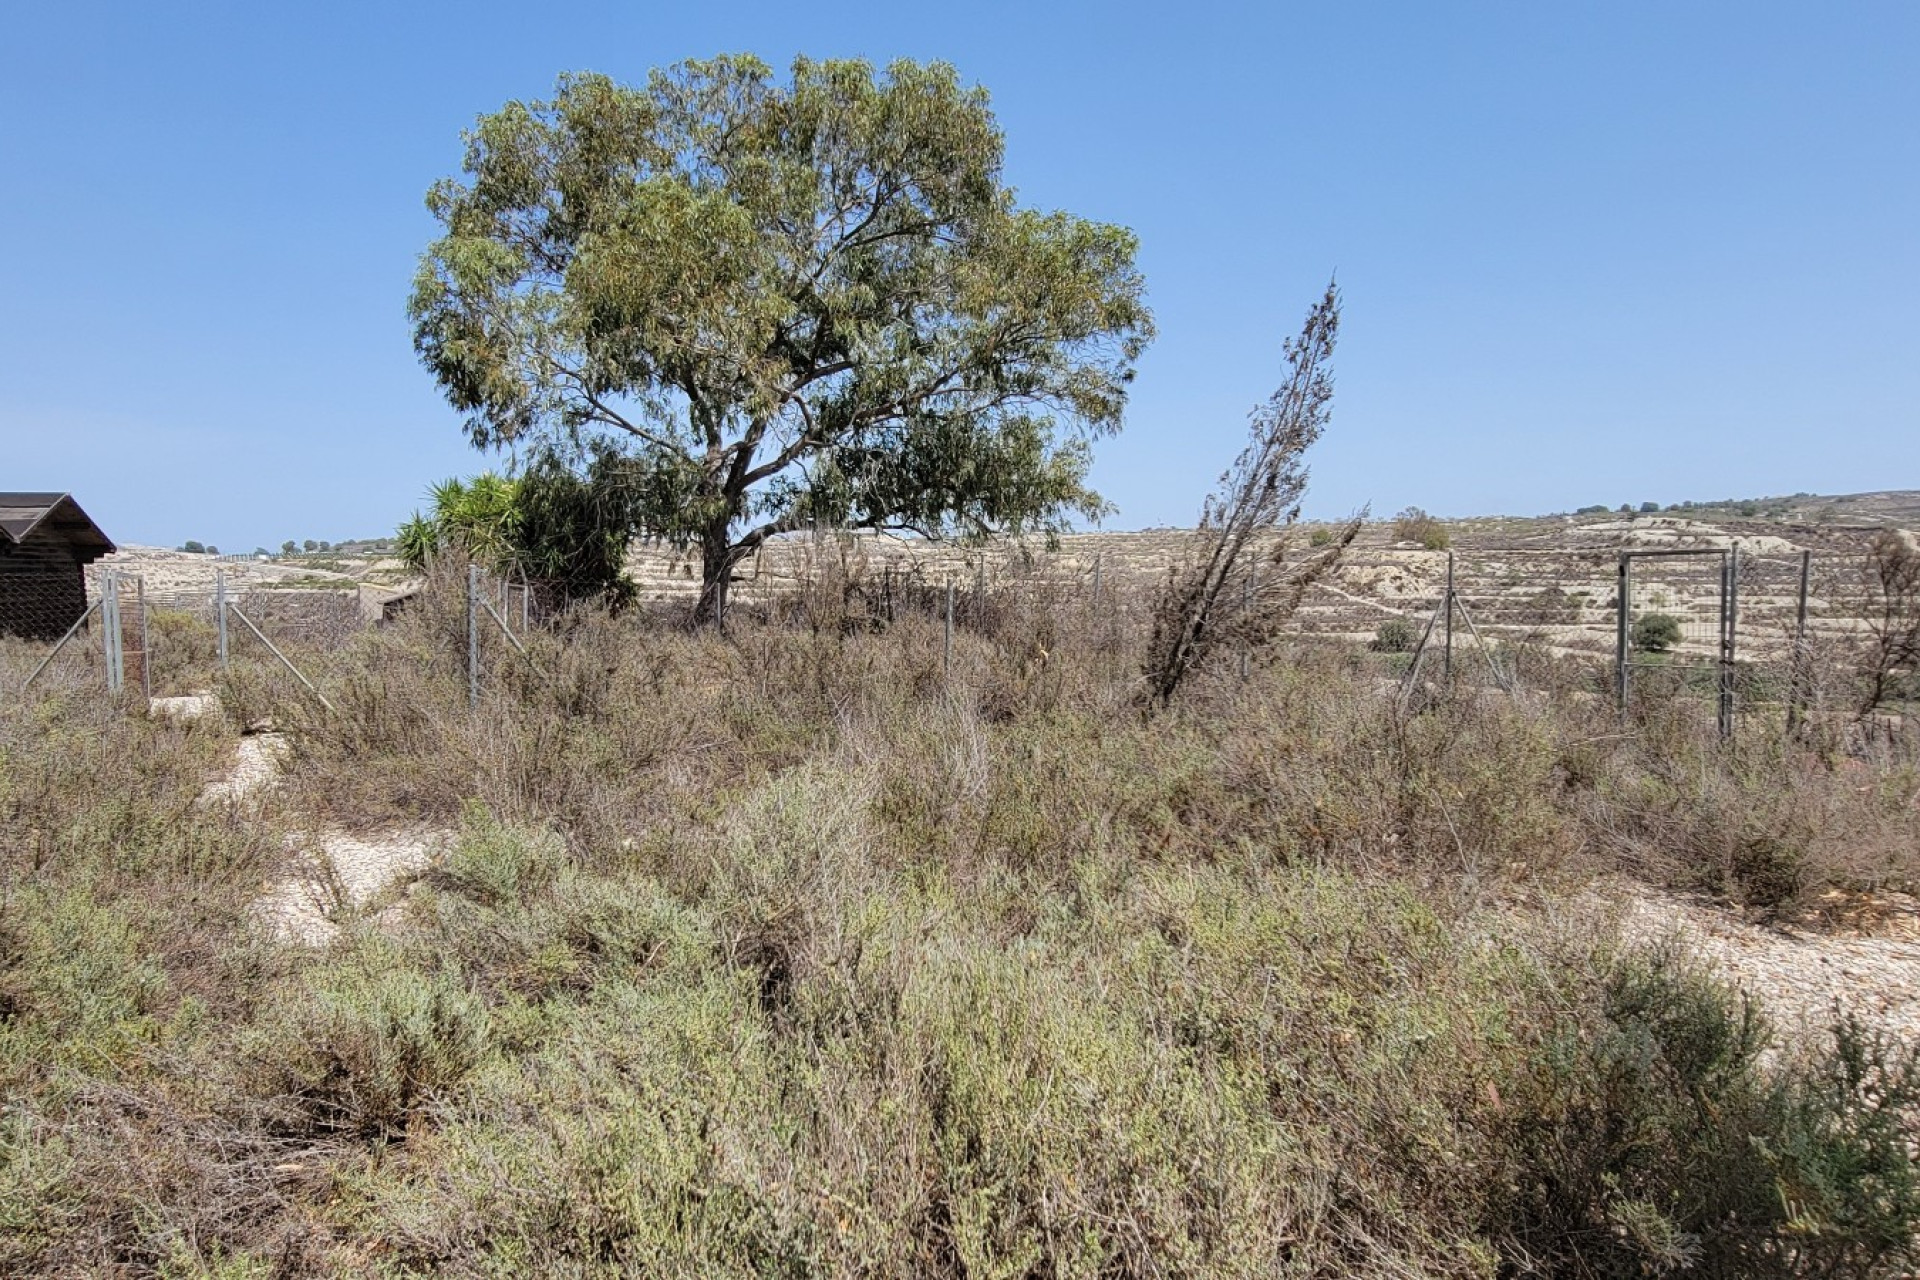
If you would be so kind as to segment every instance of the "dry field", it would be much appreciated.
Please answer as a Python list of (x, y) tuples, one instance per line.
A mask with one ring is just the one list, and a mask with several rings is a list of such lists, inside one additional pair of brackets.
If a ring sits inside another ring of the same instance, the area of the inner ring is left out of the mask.
[[(1622, 550), (1740, 549), (1738, 657), (1757, 680), (1741, 694), (1743, 707), (1780, 702), (1787, 681), (1797, 624), (1802, 552), (1811, 553), (1806, 635), (1824, 653), (1860, 635), (1861, 571), (1873, 523), (1795, 525), (1692, 513), (1452, 521), (1450, 552), (1393, 541), (1391, 520), (1369, 523), (1338, 567), (1307, 594), (1290, 625), (1295, 634), (1366, 645), (1388, 624), (1417, 637), (1439, 610), (1451, 562), (1457, 596), (1456, 653), (1484, 676), (1488, 654), (1520, 651), (1561, 658), (1609, 659), (1615, 650), (1617, 568)], [(986, 598), (1073, 601), (1140, 599), (1160, 583), (1192, 538), (1187, 530), (1160, 529), (967, 544), (883, 536), (793, 536), (775, 540), (740, 568), (733, 595), (735, 606), (768, 617), (821, 590), (858, 589), (892, 615), (897, 605), (938, 613), (950, 590), (961, 618), (977, 614)], [(139, 575), (151, 610), (210, 619), (216, 574), (225, 574), (229, 595), (277, 641), (331, 642), (379, 617), (381, 604), (418, 586), (396, 559), (337, 553), (230, 562), (155, 548), (129, 547), (93, 567)], [(1682, 669), (1706, 667), (1719, 658), (1719, 557), (1637, 559), (1632, 591), (1633, 617), (1659, 612), (1677, 619), (1681, 639), (1661, 660)], [(643, 604), (670, 610), (691, 606), (700, 585), (695, 558), (669, 548), (637, 544), (627, 563)], [(1310, 555), (1312, 539), (1327, 526), (1303, 525), (1292, 533), (1287, 556)], [(207, 677), (187, 675), (154, 691), (185, 694), (204, 687)], [(509, 592), (495, 584), (502, 613), (517, 613)], [(1893, 495), (1871, 495), (1888, 511), (1906, 514)], [(1500, 657), (1510, 675), (1522, 659)]]
[[(1142, 708), (1143, 594), (1180, 545), (1167, 533), (1073, 538), (1025, 563), (1003, 546), (946, 659), (942, 626), (919, 606), (877, 626), (863, 598), (820, 588), (856, 575), (972, 587), (970, 562), (925, 547), (782, 545), (760, 565), (808, 588), (747, 601), (729, 635), (691, 634), (653, 610), (577, 614), (528, 636), (525, 661), (491, 635), (478, 707), (470, 705), (461, 575), (445, 573), (391, 626), (288, 641), (332, 709), (246, 649), (207, 700), (116, 708), (85, 652), (0, 710), (0, 1274), (199, 1276), (1463, 1276), (1901, 1276), (1919, 1260), (1920, 958), (1904, 924), (1920, 877), (1920, 773), (1913, 743), (1869, 759), (1759, 723), (1729, 747), (1680, 699), (1644, 701), (1624, 726), (1579, 662), (1546, 662), (1526, 697), (1383, 698), (1392, 655), (1312, 637), (1202, 670), (1165, 711)], [(1434, 582), (1435, 554), (1371, 543), (1354, 557), (1365, 609), (1408, 608)], [(40, 651), (3, 643), (0, 680), (15, 686)], [(206, 624), (174, 615), (169, 642), (207, 652)]]

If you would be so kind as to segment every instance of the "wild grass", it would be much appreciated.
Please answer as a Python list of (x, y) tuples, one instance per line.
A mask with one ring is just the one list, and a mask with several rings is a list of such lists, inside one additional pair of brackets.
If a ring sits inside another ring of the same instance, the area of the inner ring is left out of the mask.
[[(1828, 885), (1911, 887), (1918, 866), (1910, 758), (1863, 770), (1758, 729), (1726, 748), (1685, 698), (1646, 704), (1624, 728), (1575, 665), (1539, 660), (1520, 698), (1464, 689), (1397, 700), (1379, 654), (1328, 646), (1278, 649), (1202, 669), (1165, 713), (1140, 713), (1138, 601), (986, 595), (945, 651), (938, 592), (881, 603), (857, 574), (716, 637), (641, 616), (570, 615), (530, 639), (527, 661), (490, 638), (481, 708), (468, 709), (460, 599), (431, 591), (399, 627), (303, 655), (337, 714), (250, 659), (220, 684), (227, 715), (182, 725), (108, 707), (80, 668), (0, 705), (0, 1273), (192, 1275), (1390, 1276), (1897, 1275), (1915, 1262), (1914, 1051), (1855, 1025), (1781, 1028), (1676, 951), (1637, 949), (1550, 909), (1595, 875), (1621, 873), (1787, 911)], [(426, 821), (455, 831), (448, 853), (378, 918), (358, 918), (321, 949), (277, 941), (250, 906), (287, 865), (289, 831)], [(293, 741), (286, 785), (261, 807), (200, 803), (245, 725), (266, 717)], [(0, 678), (12, 682), (34, 653), (0, 647)]]

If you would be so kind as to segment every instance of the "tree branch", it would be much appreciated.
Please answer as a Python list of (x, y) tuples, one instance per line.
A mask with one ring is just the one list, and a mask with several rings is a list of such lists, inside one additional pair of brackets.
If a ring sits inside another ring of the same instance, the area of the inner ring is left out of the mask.
[(681, 444), (650, 429), (633, 422), (615, 410), (588, 388), (584, 375), (568, 367), (550, 355), (542, 353), (542, 357), (553, 372), (574, 383), (578, 393), (586, 402), (592, 412), (590, 416), (606, 425), (619, 429), (688, 461), (692, 459)]

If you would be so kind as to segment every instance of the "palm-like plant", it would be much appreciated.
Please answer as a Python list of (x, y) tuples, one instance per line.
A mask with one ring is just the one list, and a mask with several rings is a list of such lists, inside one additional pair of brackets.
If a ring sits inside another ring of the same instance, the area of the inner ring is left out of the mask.
[(416, 570), (423, 570), (435, 554), (455, 549), (492, 568), (509, 568), (515, 559), (513, 534), (516, 482), (488, 471), (467, 481), (452, 477), (431, 487), (428, 495), (432, 503), (432, 514), (426, 517), (417, 512), (397, 530), (397, 547), (401, 560)]

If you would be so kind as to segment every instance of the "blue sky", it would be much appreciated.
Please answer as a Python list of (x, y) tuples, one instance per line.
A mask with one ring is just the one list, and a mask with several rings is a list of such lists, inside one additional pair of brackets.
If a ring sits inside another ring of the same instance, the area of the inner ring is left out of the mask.
[(1279, 345), (1336, 268), (1346, 301), (1333, 425), (1314, 455), (1310, 515), (1419, 504), (1441, 514), (1548, 511), (1589, 504), (1920, 485), (1920, 4), (881, 5), (110, 5), (40, 2), (12, 7), (0, 47), (0, 488), (70, 488), (114, 537), (130, 542), (218, 541), (225, 549), (389, 531), (434, 479), (484, 466), (413, 356), (403, 305), (415, 260), (435, 230), (421, 200), (431, 181), (458, 170), (461, 128), (509, 99), (544, 96), (561, 70), (594, 69), (637, 82), (654, 65), (741, 49), (782, 65), (793, 55), (944, 58), (989, 90), (1008, 139), (1007, 175), (1026, 202), (1134, 227), (1161, 336), (1142, 364), (1125, 432), (1098, 449), (1095, 483), (1120, 509), (1110, 528), (1186, 522), (1244, 438), (1244, 414), (1280, 378)]

